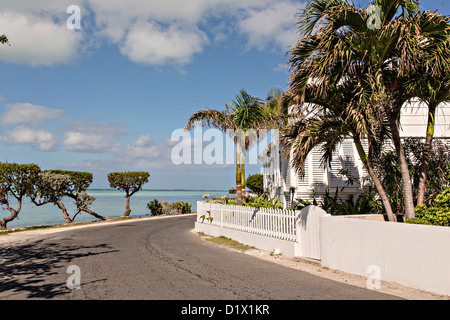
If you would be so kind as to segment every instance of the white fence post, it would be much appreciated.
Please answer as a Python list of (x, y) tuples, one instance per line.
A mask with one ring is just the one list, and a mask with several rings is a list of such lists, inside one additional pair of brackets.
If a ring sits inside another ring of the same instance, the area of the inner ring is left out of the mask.
[(291, 210), (247, 207), (234, 205), (226, 205), (201, 202), (199, 201), (197, 205), (197, 221), (202, 222), (200, 217), (205, 215), (205, 221), (209, 216), (208, 211), (210, 212), (213, 219), (208, 223), (221, 228), (228, 228), (241, 231), (275, 238), (295, 242), (296, 240), (296, 228), (295, 224), (296, 218), (296, 212)]

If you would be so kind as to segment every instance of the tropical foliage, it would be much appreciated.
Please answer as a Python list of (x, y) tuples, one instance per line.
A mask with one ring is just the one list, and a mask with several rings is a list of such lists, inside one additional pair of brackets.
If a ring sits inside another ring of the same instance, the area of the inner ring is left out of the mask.
[(424, 205), (417, 206), (415, 210), (416, 210), (416, 217), (413, 219), (409, 219), (405, 222), (417, 224), (423, 224), (443, 226), (450, 226), (450, 187), (447, 187), (437, 198), (433, 207), (428, 208)]
[(161, 215), (180, 214), (186, 214), (191, 213), (192, 204), (186, 202), (180, 201), (170, 204), (166, 201), (161, 201), (154, 199), (147, 204), (147, 209), (150, 210), (151, 214), (155, 216)]
[(255, 174), (247, 177), (246, 184), (247, 188), (251, 190), (253, 192), (259, 195), (261, 195), (264, 191), (264, 186), (263, 175), (261, 174)]
[(266, 131), (261, 129), (266, 129), (271, 127), (270, 121), (272, 118), (270, 113), (261, 100), (249, 94), (242, 88), (232, 101), (231, 105), (226, 104), (226, 110), (220, 111), (213, 109), (205, 108), (192, 114), (185, 125), (185, 130), (189, 130), (198, 125), (217, 128), (228, 135), (233, 139), (236, 146), (236, 200), (238, 204), (242, 204), (243, 198), (245, 195), (245, 159), (246, 151), (254, 145), (257, 141)]
[[(391, 1), (377, 0), (371, 1), (370, 6), (378, 8), (380, 13), (374, 26), (372, 12), (359, 8), (345, 0), (312, 0), (299, 15), (299, 30), (304, 36), (290, 51), (290, 92), (293, 102), (301, 108), (310, 98), (319, 99), (325, 98), (339, 86), (344, 86), (351, 94), (347, 95), (343, 94), (341, 102), (345, 112), (340, 114), (343, 122), (352, 124), (353, 131), (351, 135), (355, 141), (368, 139), (369, 150), (376, 150), (384, 141), (380, 137), (373, 139), (379, 133), (386, 132), (391, 139), (396, 152), (397, 161), (401, 178), (405, 213), (407, 218), (414, 217), (413, 193), (404, 149), (399, 132), (400, 111), (403, 104), (415, 96), (417, 88), (411, 85), (419, 74), (418, 69), (427, 66), (428, 77), (441, 77), (445, 79), (449, 72), (448, 37), (450, 28), (448, 18), (435, 12), (420, 12), (419, 1)], [(306, 126), (307, 134), (301, 128), (295, 133), (300, 141), (305, 135), (314, 142), (312, 136), (321, 131), (311, 132)], [(330, 155), (333, 143), (327, 139), (319, 142), (327, 144), (329, 148), (324, 150), (324, 160)], [(302, 167), (304, 156), (292, 160), (298, 169)], [(294, 141), (288, 148), (297, 147), (291, 133), (290, 141)], [(348, 135), (348, 131), (335, 133), (340, 137)], [(384, 198), (385, 210), (390, 207)], [(376, 124), (373, 131), (368, 124)], [(323, 105), (317, 114), (323, 113)], [(338, 139), (335, 134), (330, 139)], [(366, 163), (363, 155), (360, 160)], [(313, 101), (312, 107), (317, 106)]]
[(295, 203), (291, 207), (292, 210), (301, 210), (307, 206), (312, 205), (320, 207), (329, 214), (334, 215), (355, 215), (366, 214), (370, 212), (375, 213), (379, 212), (372, 212), (376, 206), (376, 201), (374, 198), (370, 188), (369, 188), (359, 195), (358, 195), (355, 200), (353, 195), (349, 195), (347, 199), (342, 199), (339, 195), (339, 189), (336, 189), (334, 194), (330, 194), (330, 190), (326, 190), (324, 194), (319, 197), (314, 193), (312, 201), (303, 199), (297, 199)]

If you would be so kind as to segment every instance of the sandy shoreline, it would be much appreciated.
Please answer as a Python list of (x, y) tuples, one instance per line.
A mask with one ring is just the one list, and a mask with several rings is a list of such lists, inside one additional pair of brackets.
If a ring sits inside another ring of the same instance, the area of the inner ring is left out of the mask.
[[(359, 287), (367, 288), (367, 279), (364, 277), (322, 267), (319, 261), (300, 258), (291, 258), (280, 255), (275, 255), (263, 250), (257, 249), (245, 251), (244, 253), (260, 259), (262, 259), (276, 263), (321, 277)], [(58, 225), (50, 228), (21, 231), (0, 235), (0, 245), (4, 245), (8, 246), (16, 244), (20, 244), (48, 234), (52, 234), (77, 229), (105, 226), (113, 224), (119, 224), (143, 221), (147, 221), (151, 219), (164, 219), (177, 217), (180, 215), (172, 215), (170, 216), (157, 216), (133, 218), (123, 220), (103, 221), (98, 221), (85, 224), (73, 225)], [(450, 300), (450, 296), (445, 296), (403, 286), (395, 283), (382, 281), (381, 287), (378, 291), (411, 300)], [(209, 236), (198, 236), (205, 239)], [(196, 213), (183, 215), (184, 216), (197, 214)], [(192, 233), (197, 234), (193, 228)], [(237, 249), (227, 248), (231, 251)]]

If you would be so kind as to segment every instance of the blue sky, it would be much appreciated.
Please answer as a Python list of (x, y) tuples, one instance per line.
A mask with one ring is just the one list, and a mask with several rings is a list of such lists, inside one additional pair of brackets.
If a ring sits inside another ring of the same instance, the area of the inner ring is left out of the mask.
[[(234, 185), (234, 165), (175, 165), (171, 160), (171, 153), (174, 143), (169, 141), (174, 130), (183, 128), (189, 116), (203, 107), (223, 109), (242, 88), (263, 99), (271, 88), (286, 85), (289, 75), (284, 68), (286, 50), (298, 40), (295, 28), (297, 10), (305, 6), (305, 2), (289, 0), (189, 0), (151, 1), (139, 0), (122, 1), (114, 0), (0, 0), (0, 34), (7, 34), (12, 46), (0, 46), (0, 161), (39, 164), (42, 169), (58, 168), (94, 172), (94, 188), (108, 188), (106, 173), (113, 171), (145, 170), (151, 173), (150, 181), (144, 188), (227, 189)], [(80, 7), (81, 30), (67, 28), (66, 21), (72, 15), (66, 11), (71, 4)], [(442, 14), (449, 14), (449, 5), (442, 0), (422, 2), (423, 10), (439, 9)], [(259, 172), (259, 165), (247, 165), (248, 174)]]

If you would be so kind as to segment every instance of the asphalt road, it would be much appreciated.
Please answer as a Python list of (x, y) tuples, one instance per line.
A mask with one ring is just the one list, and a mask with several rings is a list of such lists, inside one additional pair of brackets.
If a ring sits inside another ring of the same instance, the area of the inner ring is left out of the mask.
[[(101, 299), (140, 300), (252, 300), (357, 299), (398, 299), (396, 297), (318, 277), (310, 274), (209, 243), (192, 232), (195, 216), (191, 215), (104, 225), (60, 232), (39, 237), (19, 245), (11, 244), (0, 246), (0, 299), (82, 299), (97, 300)], [(75, 286), (79, 283), (80, 289), (68, 289), (67, 282), (70, 277), (69, 285)], [(67, 273), (68, 268), (74, 273)]]

